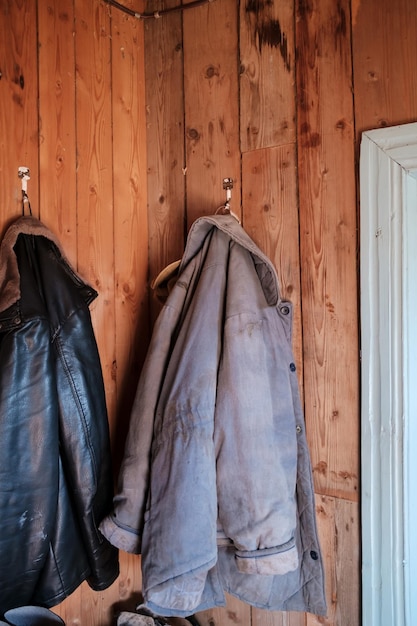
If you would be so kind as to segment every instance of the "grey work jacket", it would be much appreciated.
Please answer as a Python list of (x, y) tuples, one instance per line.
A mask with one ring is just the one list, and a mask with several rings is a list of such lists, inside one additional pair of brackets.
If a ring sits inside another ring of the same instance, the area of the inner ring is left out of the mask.
[(146, 605), (161, 615), (185, 616), (200, 610), (225, 604), (225, 591), (257, 607), (275, 610), (296, 610), (325, 614), (322, 558), (317, 537), (311, 469), (291, 342), (292, 304), (280, 299), (277, 275), (272, 264), (231, 215), (218, 215), (199, 219), (192, 225), (176, 282), (158, 318), (138, 386), (113, 513), (104, 519), (99, 529), (119, 549), (142, 554), (143, 593)]

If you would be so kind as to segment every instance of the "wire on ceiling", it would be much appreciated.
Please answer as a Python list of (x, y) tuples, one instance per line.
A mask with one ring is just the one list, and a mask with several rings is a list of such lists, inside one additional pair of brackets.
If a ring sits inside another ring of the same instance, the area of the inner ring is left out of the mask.
[(181, 11), (199, 6), (213, 2), (215, 0), (193, 0), (187, 4), (159, 10), (160, 11), (148, 12), (140, 13), (123, 5), (116, 0), (103, 0), (108, 4), (124, 12), (129, 15), (138, 19), (147, 19), (152, 18), (156, 19), (166, 14), (178, 11)]

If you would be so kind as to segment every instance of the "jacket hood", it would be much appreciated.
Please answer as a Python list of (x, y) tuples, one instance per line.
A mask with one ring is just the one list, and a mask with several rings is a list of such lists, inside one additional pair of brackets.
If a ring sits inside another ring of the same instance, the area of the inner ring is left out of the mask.
[(217, 228), (225, 233), (234, 241), (249, 251), (253, 258), (256, 270), (264, 292), (268, 305), (275, 306), (280, 299), (280, 292), (278, 279), (275, 268), (267, 256), (259, 249), (236, 219), (231, 215), (227, 214), (225, 215), (219, 215), (207, 216), (197, 219), (193, 224), (189, 232), (186, 246), (179, 270), (180, 273), (191, 258), (193, 258), (201, 247), (206, 237), (213, 228)]
[(15, 220), (7, 230), (0, 245), (0, 312), (5, 311), (17, 301), (21, 298), (20, 285), (20, 278), (18, 264), (14, 249), (17, 240), (20, 234), (39, 236), (43, 236), (55, 244), (64, 260), (66, 260), (59, 242), (52, 232), (38, 219), (31, 216), (23, 216)]

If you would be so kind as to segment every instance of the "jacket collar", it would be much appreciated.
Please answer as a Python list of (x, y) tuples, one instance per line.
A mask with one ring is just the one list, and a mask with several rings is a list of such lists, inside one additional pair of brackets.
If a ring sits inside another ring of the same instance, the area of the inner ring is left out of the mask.
[(4, 311), (17, 302), (21, 298), (19, 269), (14, 247), (20, 234), (42, 236), (50, 240), (55, 244), (62, 254), (62, 250), (58, 241), (51, 231), (37, 219), (31, 216), (22, 216), (12, 223), (7, 230), (0, 245), (0, 312)]
[(184, 253), (179, 270), (180, 273), (187, 264), (195, 255), (201, 247), (205, 239), (211, 231), (215, 228), (227, 234), (231, 239), (250, 252), (253, 258), (256, 270), (264, 292), (267, 301), (270, 306), (275, 306), (280, 299), (280, 293), (278, 279), (274, 266), (267, 256), (261, 251), (245, 231), (236, 219), (232, 215), (227, 214), (223, 215), (215, 215), (202, 217), (196, 220), (190, 228)]

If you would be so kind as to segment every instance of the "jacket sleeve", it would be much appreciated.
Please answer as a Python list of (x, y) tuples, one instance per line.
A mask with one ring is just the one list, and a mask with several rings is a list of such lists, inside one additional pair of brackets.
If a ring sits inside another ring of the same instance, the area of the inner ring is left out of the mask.
[(111, 508), (113, 491), (113, 480), (111, 462), (109, 433), (103, 381), (99, 356), (87, 305), (83, 302), (67, 319), (54, 339), (59, 407), (60, 447), (63, 467), (69, 486), (70, 492), (91, 572), (87, 580), (92, 588), (98, 590), (106, 588), (118, 575), (117, 551), (103, 536), (98, 529), (99, 522)]
[(154, 417), (149, 493), (144, 519), (142, 546), (142, 591), (146, 605), (159, 614), (172, 615), (189, 615), (200, 604), (210, 572), (217, 560), (216, 528), (217, 524), (216, 463), (213, 439), (217, 376), (221, 345), (221, 332), (225, 290), (225, 258), (228, 254), (228, 240), (224, 237), (207, 241), (180, 276), (169, 300), (169, 306), (175, 305), (181, 291), (188, 294), (188, 304), (181, 308), (182, 318), (172, 344)]
[(119, 473), (117, 491), (113, 501), (112, 511), (101, 521), (100, 530), (109, 541), (120, 549), (130, 553), (140, 554), (142, 547), (142, 537), (149, 485), (151, 448), (154, 428), (154, 419), (156, 407), (176, 325), (181, 306), (165, 306), (156, 322), (144, 365), (140, 377), (132, 410), (123, 459)]

